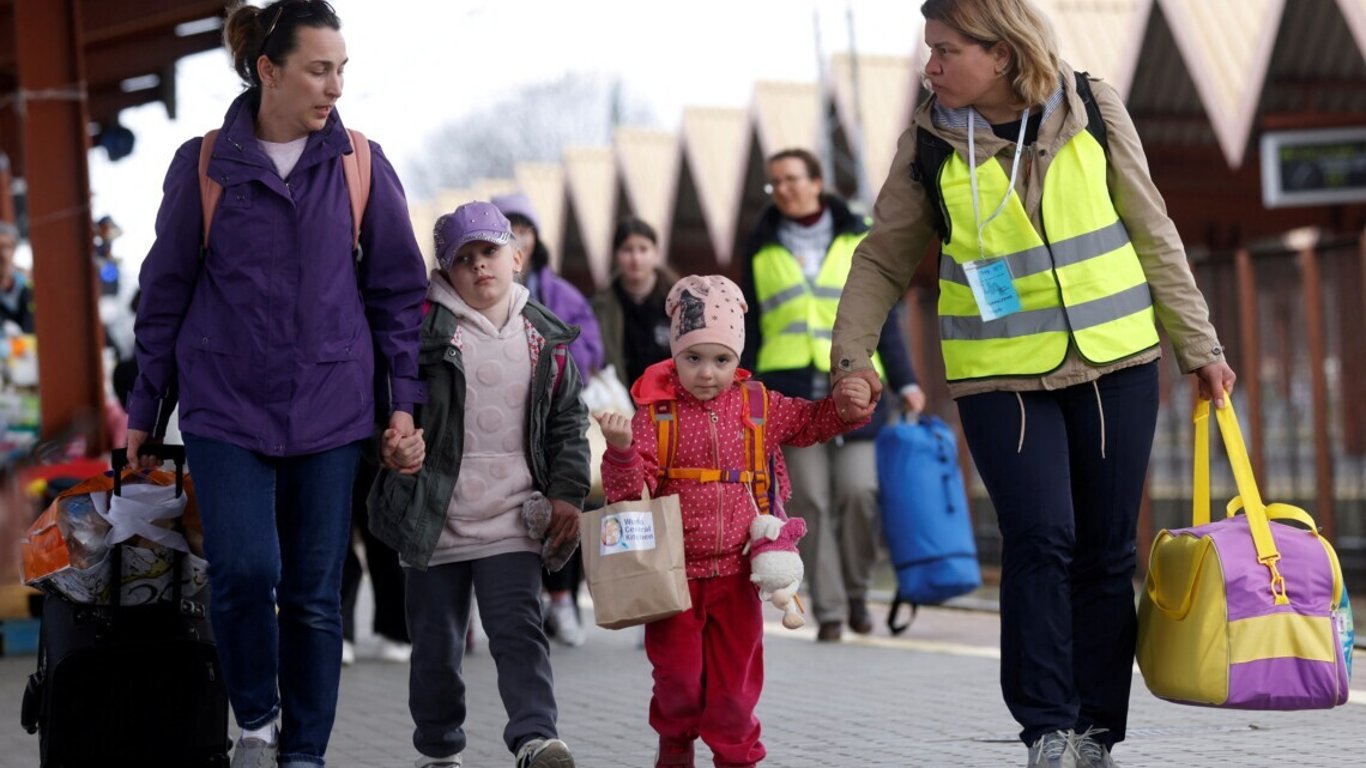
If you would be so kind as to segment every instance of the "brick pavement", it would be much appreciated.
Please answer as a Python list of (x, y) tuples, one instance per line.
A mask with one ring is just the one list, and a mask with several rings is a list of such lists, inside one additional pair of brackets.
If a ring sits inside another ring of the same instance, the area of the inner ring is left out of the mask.
[[(995, 613), (926, 608), (903, 640), (879, 634), (831, 646), (814, 644), (811, 632), (771, 627), (766, 646), (768, 680), (760, 709), (771, 768), (953, 766), (993, 768), (1024, 765), (1024, 748), (1015, 740), (1016, 727), (999, 698), (995, 641), (998, 620)], [(1366, 686), (1358, 681), (1353, 703), (1329, 712), (1250, 713), (1177, 706), (1152, 698), (1135, 675), (1129, 739), (1115, 753), (1124, 768), (1158, 766), (1319, 767), (1366, 764)], [(653, 752), (653, 736), (646, 723), (650, 668), (631, 631), (609, 632), (592, 628), (585, 647), (553, 650), (562, 732), (584, 768), (649, 767)], [(407, 666), (362, 661), (344, 672), (337, 725), (328, 757), (333, 768), (396, 768), (412, 765), (411, 727), (406, 710)], [(491, 657), (484, 648), (466, 661), (471, 715), (465, 765), (472, 768), (513, 764), (500, 739), (503, 720)], [(18, 727), (19, 696), (33, 660), (20, 657), (0, 659), (0, 768), (37, 766), (37, 740)], [(702, 748), (698, 765), (709, 765), (709, 755)]]

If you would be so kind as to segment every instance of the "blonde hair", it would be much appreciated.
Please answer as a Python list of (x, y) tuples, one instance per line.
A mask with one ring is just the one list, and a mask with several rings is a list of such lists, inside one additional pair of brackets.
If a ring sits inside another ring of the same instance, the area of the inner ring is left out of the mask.
[(920, 10), (925, 19), (943, 23), (988, 49), (1002, 41), (1012, 49), (1010, 59), (1005, 75), (1010, 78), (1013, 90), (1021, 102), (1017, 107), (1035, 106), (1043, 103), (1059, 86), (1060, 59), (1052, 26), (1044, 14), (1030, 0), (926, 0)]

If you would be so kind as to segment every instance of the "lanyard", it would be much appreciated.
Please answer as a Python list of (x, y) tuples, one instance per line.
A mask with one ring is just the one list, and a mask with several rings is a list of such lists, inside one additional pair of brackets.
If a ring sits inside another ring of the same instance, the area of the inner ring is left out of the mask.
[(982, 237), (985, 227), (1001, 213), (1013, 194), (1026, 133), (1029, 110), (1027, 106), (1022, 112), (1021, 125), (1011, 169), (1008, 188), (1000, 203), (995, 210), (985, 221), (981, 221), (975, 155), (975, 134), (974, 121), (975, 109), (968, 108), (968, 140), (970, 180), (974, 217), (977, 230), (977, 243), (980, 257), (985, 258)]

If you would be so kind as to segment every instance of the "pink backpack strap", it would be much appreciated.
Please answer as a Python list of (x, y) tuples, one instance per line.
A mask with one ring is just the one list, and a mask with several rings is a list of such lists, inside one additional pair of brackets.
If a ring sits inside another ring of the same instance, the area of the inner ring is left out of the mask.
[[(343, 171), (347, 187), (353, 221), (353, 251), (358, 262), (363, 258), (360, 243), (361, 223), (368, 204), (372, 178), (372, 154), (369, 142), (360, 131), (349, 130), (353, 151), (342, 156)], [(212, 221), (223, 192), (223, 187), (209, 176), (208, 170), (218, 130), (211, 130), (204, 135), (200, 150), (198, 169), (201, 198), (203, 229), (202, 247), (207, 251)]]
[(342, 155), (343, 172), (346, 180), (353, 220), (353, 251), (358, 262), (363, 256), (360, 244), (360, 235), (361, 223), (367, 206), (370, 192), (372, 163), (371, 148), (367, 139), (360, 131), (348, 130), (352, 145), (352, 153)]
[(211, 225), (218, 204), (223, 192), (223, 187), (209, 176), (208, 170), (218, 130), (211, 130), (204, 135), (199, 153), (198, 172), (202, 211), (202, 229), (203, 235), (202, 248), (206, 252), (208, 248)]

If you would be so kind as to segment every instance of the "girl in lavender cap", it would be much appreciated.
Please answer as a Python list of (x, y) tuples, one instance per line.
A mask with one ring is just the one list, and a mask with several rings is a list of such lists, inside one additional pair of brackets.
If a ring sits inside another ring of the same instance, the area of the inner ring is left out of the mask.
[[(487, 634), (508, 719), (503, 736), (518, 768), (572, 768), (574, 761), (565, 743), (557, 738), (557, 710), (539, 599), (543, 549), (561, 551), (577, 542), (580, 514), (590, 480), (586, 411), (579, 398), (581, 375), (567, 351), (578, 331), (529, 298), (527, 289), (513, 280), (525, 261), (507, 218), (489, 202), (470, 202), (441, 217), (434, 228), (438, 268), (432, 272), (421, 336), (419, 371), (428, 388), (428, 401), (416, 407), (417, 438), (386, 435), (381, 452), (385, 466), (368, 498), (372, 532), (398, 551), (405, 567), (408, 623), (412, 640), (409, 701), (419, 768), (458, 768), (466, 744), (464, 686), (461, 671), (473, 592)], [(530, 537), (523, 509), (550, 509), (544, 542)]]

